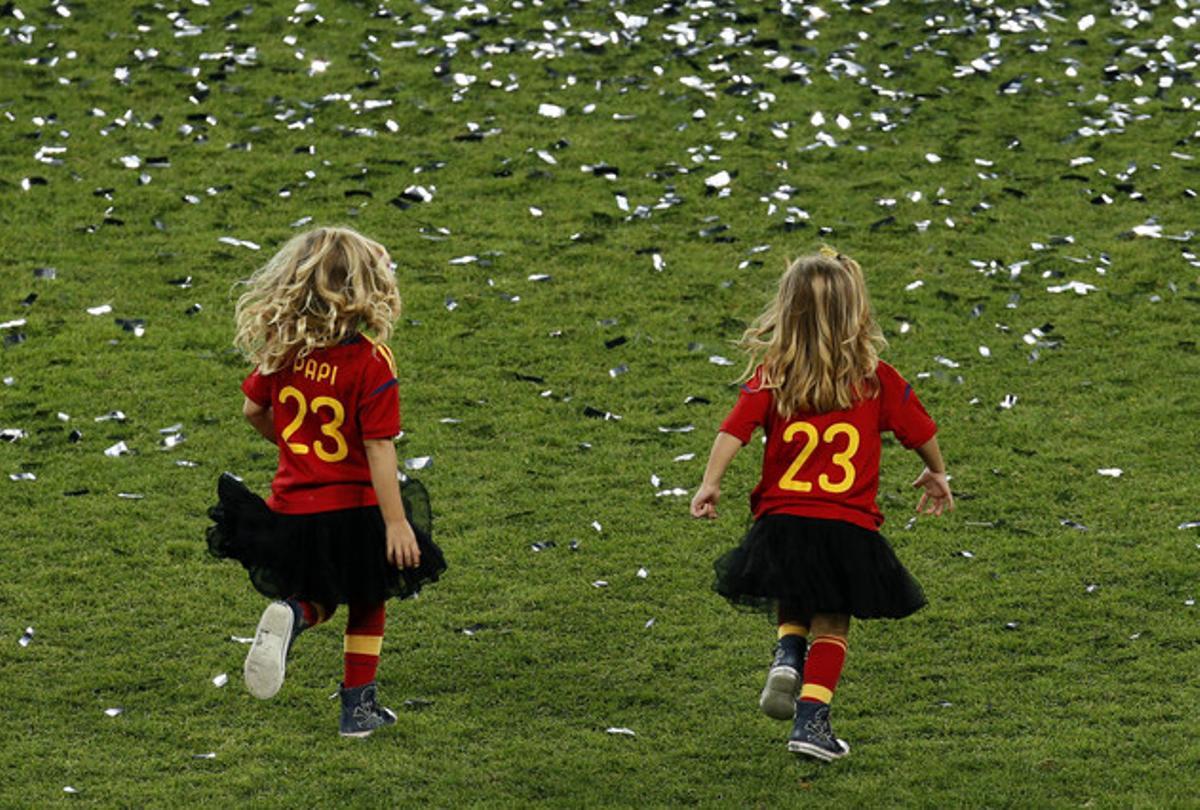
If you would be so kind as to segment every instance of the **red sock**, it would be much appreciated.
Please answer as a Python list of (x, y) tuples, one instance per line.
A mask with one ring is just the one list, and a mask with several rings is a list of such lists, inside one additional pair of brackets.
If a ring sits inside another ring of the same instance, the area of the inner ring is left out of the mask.
[(844, 664), (847, 648), (846, 640), (837, 636), (823, 635), (815, 638), (810, 645), (804, 671), (803, 685), (800, 700), (826, 704), (830, 703)]
[(344, 640), (344, 672), (343, 687), (350, 688), (361, 686), (375, 680), (384, 632), (386, 615), (386, 602), (371, 604), (350, 604), (347, 625)]
[(333, 614), (336, 609), (336, 605), (331, 609), (324, 606), (319, 603), (300, 599), (294, 597), (291, 601), (298, 605), (302, 613), (303, 625), (305, 629), (318, 625), (328, 620)]

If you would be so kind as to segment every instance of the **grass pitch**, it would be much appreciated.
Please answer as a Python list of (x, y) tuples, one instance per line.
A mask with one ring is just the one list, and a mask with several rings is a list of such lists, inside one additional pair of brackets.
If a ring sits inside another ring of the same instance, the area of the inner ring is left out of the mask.
[[(42, 806), (64, 798), (88, 805), (551, 806), (1186, 806), (1197, 793), (1198, 550), (1196, 456), (1198, 119), (1194, 4), (752, 3), (411, 5), (403, 3), (17, 3), (0, 5), (0, 379), (0, 515), (0, 608), (1, 806)], [(208, 560), (201, 537), (217, 474), (230, 468), (265, 492), (275, 458), (240, 419), (238, 384), (247, 369), (231, 348), (233, 285), (307, 223), (348, 223), (386, 243), (397, 262), (406, 315), (393, 344), (401, 370), (405, 458), (433, 457), (424, 471), (451, 571), (415, 603), (391, 605), (379, 686), (401, 724), (362, 743), (337, 739), (332, 694), (340, 677), (340, 616), (298, 643), (282, 694), (262, 704), (241, 689), (240, 665), (262, 604), (237, 566)], [(905, 622), (857, 623), (833, 716), (853, 755), (829, 768), (792, 759), (782, 747), (787, 729), (757, 714), (755, 702), (773, 639), (769, 622), (731, 609), (709, 592), (710, 561), (739, 537), (758, 464), (748, 451), (727, 477), (719, 522), (696, 524), (673, 489), (693, 490), (742, 361), (730, 344), (769, 297), (786, 258), (830, 242), (862, 262), (896, 364), (937, 418), (959, 505), (952, 517), (911, 522), (916, 457), (887, 447), (881, 491), (888, 537), (926, 589), (931, 605)]]

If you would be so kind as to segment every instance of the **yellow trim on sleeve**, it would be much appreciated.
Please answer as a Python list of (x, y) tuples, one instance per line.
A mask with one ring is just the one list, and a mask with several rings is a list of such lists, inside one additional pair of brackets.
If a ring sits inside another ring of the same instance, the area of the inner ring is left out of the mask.
[(377, 349), (387, 362), (394, 376), (396, 373), (396, 366), (393, 352), (387, 344), (365, 333), (361, 333), (366, 340), (371, 343), (374, 348)]

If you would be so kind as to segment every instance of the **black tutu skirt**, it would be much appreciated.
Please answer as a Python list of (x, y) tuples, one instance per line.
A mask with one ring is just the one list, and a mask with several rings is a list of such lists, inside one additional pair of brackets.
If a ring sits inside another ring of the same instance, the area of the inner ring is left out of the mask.
[(818, 519), (771, 513), (754, 522), (740, 545), (715, 560), (715, 591), (736, 605), (770, 610), (777, 600), (785, 600), (801, 614), (826, 613), (850, 614), (858, 618), (900, 618), (915, 612), (927, 603), (919, 584), (899, 561), (884, 536), (844, 521)]
[(402, 482), (401, 491), (405, 511), (418, 541), (421, 559), (416, 569), (397, 569), (386, 560), (386, 528), (379, 508), (374, 506), (300, 515), (277, 513), (233, 475), (224, 473), (218, 483), (218, 503), (207, 512), (213, 522), (205, 533), (209, 551), (214, 557), (235, 559), (245, 567), (256, 590), (270, 599), (283, 599), (295, 596), (329, 606), (352, 603), (377, 603), (393, 597), (401, 599), (416, 595), (424, 584), (437, 581), (447, 567), (442, 551), (432, 540), (432, 521), (428, 494), (424, 486), (412, 478)]

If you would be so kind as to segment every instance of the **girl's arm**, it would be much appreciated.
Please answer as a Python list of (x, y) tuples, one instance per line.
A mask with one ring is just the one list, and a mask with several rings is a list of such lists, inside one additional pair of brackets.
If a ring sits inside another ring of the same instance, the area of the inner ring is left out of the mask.
[(739, 439), (727, 433), (718, 432), (710, 453), (701, 485), (691, 502), (691, 513), (694, 517), (714, 519), (717, 517), (716, 506), (720, 497), (720, 483), (729, 464), (743, 445)]
[(926, 465), (924, 470), (911, 486), (923, 488), (916, 512), (940, 516), (944, 510), (954, 511), (953, 495), (948, 484), (945, 465), (935, 435), (915, 450)]
[(391, 440), (365, 440), (364, 444), (373, 486), (386, 527), (387, 547), (386, 551), (388, 562), (399, 568), (416, 568), (420, 561), (420, 552), (415, 535), (405, 513), (396, 474), (397, 462), (395, 447)]
[(245, 397), (243, 408), (243, 413), (247, 421), (265, 438), (273, 444), (277, 443), (273, 419), (273, 413), (270, 407), (264, 407)]

